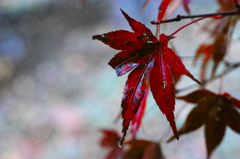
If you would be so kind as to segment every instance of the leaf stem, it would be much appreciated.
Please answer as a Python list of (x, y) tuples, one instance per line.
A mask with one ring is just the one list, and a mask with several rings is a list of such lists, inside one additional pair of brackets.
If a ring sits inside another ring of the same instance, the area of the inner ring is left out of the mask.
[[(223, 85), (224, 76), (223, 76), (226, 73), (224, 72), (224, 74), (222, 74), (222, 76), (220, 77), (221, 79), (220, 79), (220, 85), (219, 85), (219, 95), (221, 95), (222, 94), (222, 85)], [(226, 71), (226, 70), (225, 70)]]
[(199, 19), (198, 19), (187, 24), (181, 27), (173, 33), (170, 35), (168, 36), (171, 37), (181, 30), (190, 25), (196, 22), (206, 18), (211, 18), (209, 17), (204, 17)]
[(219, 13), (211, 13), (207, 14), (191, 15), (186, 16), (180, 15), (176, 15), (178, 16), (172, 19), (162, 20), (161, 22), (157, 21), (151, 21), (150, 23), (154, 25), (163, 24), (161, 23), (177, 22), (182, 20), (183, 19), (198, 18), (206, 17), (221, 16), (228, 16), (240, 14), (240, 9), (232, 11), (230, 11)]

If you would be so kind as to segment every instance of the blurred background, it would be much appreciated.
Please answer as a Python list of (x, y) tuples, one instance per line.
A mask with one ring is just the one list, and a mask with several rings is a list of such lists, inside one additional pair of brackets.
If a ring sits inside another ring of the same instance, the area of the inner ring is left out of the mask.
[[(131, 30), (127, 22), (121, 14), (120, 7), (133, 18), (143, 23), (155, 33), (155, 27), (148, 22), (156, 19), (160, 0), (151, 0), (142, 15), (141, 8), (145, 0), (38, 0), (0, 0), (0, 159), (97, 159), (104, 158), (108, 150), (99, 147), (99, 140), (102, 136), (99, 130), (104, 129), (116, 129), (120, 134), (121, 126), (121, 120), (114, 122), (121, 109), (120, 108), (122, 93), (127, 76), (117, 77), (114, 70), (106, 64), (118, 51), (114, 50), (100, 42), (91, 40), (93, 35), (121, 29)], [(162, 143), (163, 151), (166, 157), (172, 159), (202, 159), (206, 157), (206, 152), (203, 128), (183, 137), (179, 140), (168, 144)], [(169, 125), (150, 95), (147, 108), (143, 122), (138, 134), (139, 138), (151, 140), (159, 140), (165, 131), (169, 129)], [(180, 56), (193, 56), (199, 44), (208, 38), (208, 34), (201, 32), (200, 27), (204, 21), (180, 31), (171, 45), (175, 47)], [(240, 137), (228, 128), (223, 141), (213, 154), (212, 159), (221, 159), (228, 158), (237, 159), (239, 155), (239, 145)], [(234, 72), (225, 77), (222, 89), (238, 99), (240, 98), (239, 73)], [(193, 14), (210, 13), (216, 11), (218, 7), (215, 1), (202, 0), (193, 2), (191, 9)], [(239, 52), (239, 43), (233, 42), (227, 58), (231, 62), (240, 61)], [(191, 20), (186, 20), (173, 24), (165, 24), (161, 27), (161, 31), (169, 35), (178, 28)], [(188, 70), (198, 79), (200, 66), (192, 67), (192, 58), (183, 58), (183, 62)], [(181, 126), (192, 106), (187, 106), (177, 119), (177, 127)], [(195, 83), (190, 79), (184, 76), (176, 88), (183, 88)], [(210, 90), (217, 92), (219, 88), (219, 79), (208, 86)], [(186, 14), (181, 5), (170, 17), (174, 17), (178, 14)], [(184, 103), (177, 101), (176, 113)], [(238, 38), (240, 33), (238, 28), (234, 33), (233, 38)], [(181, 93), (185, 94), (195, 89), (194, 88)], [(221, 65), (218, 71), (221, 72)], [(240, 27), (238, 23), (236, 28)]]

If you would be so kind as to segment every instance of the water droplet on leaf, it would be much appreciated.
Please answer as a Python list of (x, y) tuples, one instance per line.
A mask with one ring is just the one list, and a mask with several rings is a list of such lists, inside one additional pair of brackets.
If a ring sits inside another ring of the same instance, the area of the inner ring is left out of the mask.
[(165, 89), (166, 83), (165, 79), (163, 82), (163, 89)]
[(121, 148), (123, 145), (123, 139), (122, 137), (118, 143), (118, 146)]

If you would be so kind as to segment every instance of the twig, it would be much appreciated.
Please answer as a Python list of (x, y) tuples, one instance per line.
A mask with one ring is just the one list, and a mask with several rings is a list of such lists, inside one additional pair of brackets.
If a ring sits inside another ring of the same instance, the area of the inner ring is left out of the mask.
[[(240, 62), (236, 62), (238, 63), (234, 63), (232, 64), (228, 63), (228, 67), (221, 73), (217, 75), (216, 75), (209, 79), (203, 82), (205, 83), (202, 84), (206, 85), (206, 84), (211, 82), (228, 74), (240, 66)], [(193, 84), (195, 85), (191, 85), (187, 87), (180, 89), (176, 90), (175, 93), (179, 93), (179, 92), (187, 90), (193, 87), (198, 86), (198, 84)]]
[(182, 20), (183, 19), (198, 18), (203, 17), (207, 17), (220, 16), (220, 15), (224, 16), (228, 16), (240, 14), (240, 9), (232, 11), (231, 11), (219, 13), (211, 13), (207, 14), (193, 15), (184, 16), (180, 15), (177, 15), (177, 17), (172, 19), (162, 20), (161, 22), (157, 21), (151, 21), (151, 24), (157, 25), (161, 23), (162, 25), (162, 23), (177, 22)]

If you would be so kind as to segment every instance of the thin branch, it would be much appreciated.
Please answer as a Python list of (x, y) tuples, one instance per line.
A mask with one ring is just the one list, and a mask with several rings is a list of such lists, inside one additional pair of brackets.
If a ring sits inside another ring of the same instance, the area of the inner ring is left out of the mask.
[(214, 80), (219, 78), (228, 74), (240, 66), (240, 62), (238, 62), (236, 63), (228, 65), (230, 66), (228, 67), (221, 73), (213, 77), (206, 81), (206, 83), (212, 82)]
[(231, 11), (219, 13), (211, 13), (207, 14), (193, 15), (184, 16), (180, 15), (177, 15), (177, 17), (172, 19), (162, 20), (161, 22), (157, 21), (151, 21), (151, 24), (157, 25), (161, 23), (162, 25), (162, 23), (177, 22), (182, 20), (183, 19), (199, 18), (204, 17), (222, 16), (228, 16), (240, 14), (240, 9), (232, 11)]
[[(204, 81), (203, 84), (204, 85), (205, 85), (215, 80), (224, 76), (228, 74), (237, 68), (240, 67), (240, 62), (236, 62), (238, 63), (229, 64), (228, 62), (228, 65), (226, 69), (221, 73), (217, 75), (216, 75), (209, 79)], [(193, 84), (195, 85), (191, 85), (187, 87), (181, 89), (175, 90), (175, 93), (179, 93), (179, 92), (187, 90), (196, 86), (198, 86), (198, 84)]]

